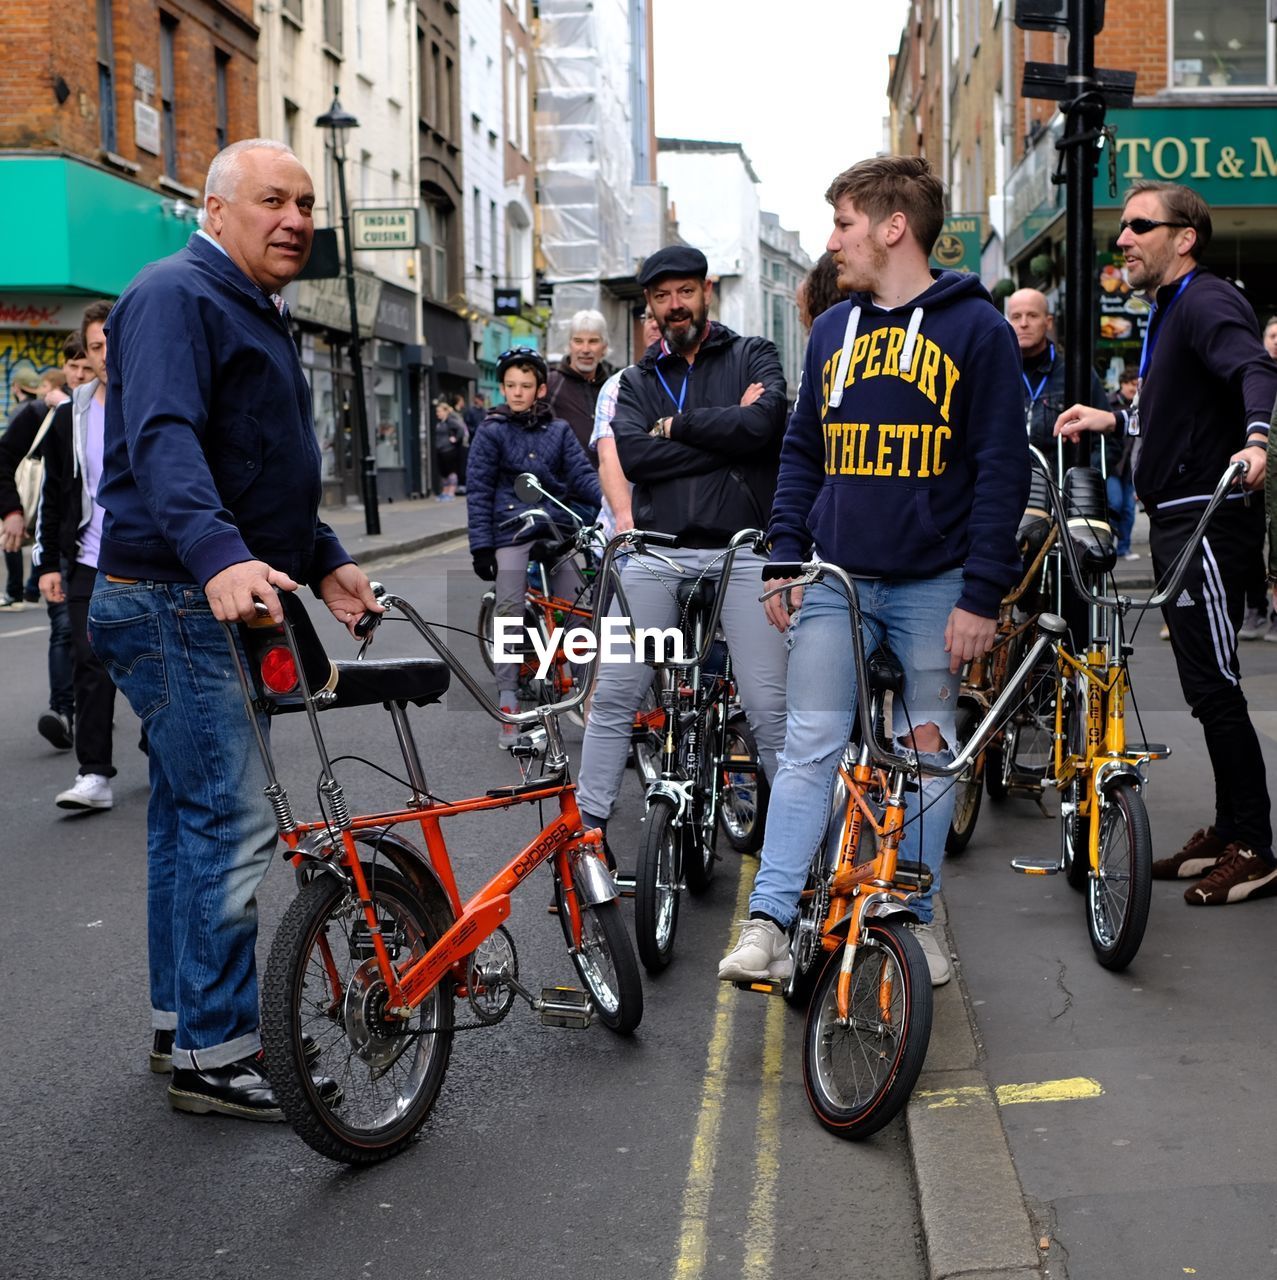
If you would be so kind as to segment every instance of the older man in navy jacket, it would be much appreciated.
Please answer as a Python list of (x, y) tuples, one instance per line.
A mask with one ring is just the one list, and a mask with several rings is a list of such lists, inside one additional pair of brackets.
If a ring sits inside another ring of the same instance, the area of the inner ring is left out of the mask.
[[(173, 1070), (168, 1097), (174, 1109), (274, 1121), (283, 1118), (261, 1064), (255, 963), (256, 890), (269, 862), (277, 830), (262, 793), (265, 776), (229, 664), (223, 622), (252, 620), (259, 599), (277, 620), (283, 615), (277, 593), (307, 583), (350, 628), (367, 608), (379, 612), (367, 580), (317, 513), (322, 485), (309, 391), (277, 292), (300, 273), (311, 251), (314, 192), (309, 175), (286, 146), (260, 139), (233, 144), (215, 157), (206, 180), (205, 225), (184, 250), (141, 271), (111, 312), (104, 468), (98, 497), (106, 515), (90, 622), (94, 645), (150, 734), (149, 939), (154, 1071)], [(319, 1081), (321, 1091), (334, 1106), (341, 1097), (335, 1081)]]

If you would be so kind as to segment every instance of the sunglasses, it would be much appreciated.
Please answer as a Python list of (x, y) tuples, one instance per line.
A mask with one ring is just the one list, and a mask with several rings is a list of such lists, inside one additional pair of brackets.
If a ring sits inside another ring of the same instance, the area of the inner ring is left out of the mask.
[(1130, 230), (1139, 237), (1158, 227), (1185, 228), (1191, 225), (1185, 223), (1150, 219), (1137, 217), (1129, 220), (1122, 219), (1119, 223), (1119, 233)]

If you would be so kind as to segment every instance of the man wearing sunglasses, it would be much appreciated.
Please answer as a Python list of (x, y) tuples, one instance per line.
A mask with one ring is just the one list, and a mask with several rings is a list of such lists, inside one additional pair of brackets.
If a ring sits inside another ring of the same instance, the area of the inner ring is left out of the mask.
[(1133, 481), (1150, 520), (1150, 546), (1157, 575), (1161, 579), (1191, 535), (1219, 476), (1231, 461), (1242, 460), (1248, 468), (1240, 487), (1213, 519), (1177, 599), (1164, 610), (1184, 696), (1202, 727), (1215, 777), (1214, 823), (1196, 832), (1179, 852), (1153, 862), (1155, 878), (1195, 880), (1184, 893), (1189, 905), (1220, 905), (1277, 892), (1277, 861), (1274, 857), (1265, 764), (1240, 683), (1236, 633), (1243, 614), (1248, 572), (1261, 547), (1265, 523), (1260, 503), (1249, 495), (1264, 486), (1268, 435), (1277, 393), (1277, 365), (1266, 355), (1252, 308), (1236, 287), (1201, 266), (1213, 232), (1209, 208), (1194, 190), (1172, 183), (1140, 182), (1126, 193), (1118, 241), (1131, 288), (1146, 293), (1154, 306), (1141, 353), (1139, 390), (1130, 408), (1113, 413), (1075, 404), (1058, 417), (1055, 432), (1072, 440), (1083, 430), (1123, 430), (1142, 439)]

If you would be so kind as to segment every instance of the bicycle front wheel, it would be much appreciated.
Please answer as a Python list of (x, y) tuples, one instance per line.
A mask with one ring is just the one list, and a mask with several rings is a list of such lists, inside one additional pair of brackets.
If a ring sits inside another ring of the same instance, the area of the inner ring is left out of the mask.
[[(416, 1009), (403, 1018), (391, 1014), (362, 905), (338, 880), (326, 874), (301, 890), (284, 915), (271, 947), (262, 988), (262, 1033), (266, 1064), (275, 1095), (288, 1121), (308, 1145), (328, 1158), (352, 1164), (368, 1164), (390, 1157), (407, 1145), (426, 1119), (442, 1086), (453, 1041), (453, 988), (446, 976)], [(383, 867), (366, 867), (372, 901), (391, 961), (399, 973), (426, 953), (444, 933), (451, 922), (421, 902), (406, 881)], [(343, 1100), (332, 1109), (322, 1101), (315, 1077), (333, 1077), (341, 1087)]]
[(1144, 801), (1133, 781), (1124, 777), (1113, 784), (1100, 819), (1098, 866), (1087, 887), (1087, 921), (1092, 945), (1100, 965), (1115, 971), (1123, 970), (1136, 955), (1145, 932), (1151, 902), (1152, 856), (1151, 833)]
[[(983, 792), (983, 783), (976, 758), (958, 778), (955, 785), (955, 802), (945, 846), (946, 855), (957, 856), (964, 852), (973, 835), (979, 814)], [(971, 702), (964, 702), (958, 709), (956, 717), (956, 735), (958, 747), (963, 746), (973, 735), (981, 720), (979, 708)]]
[(804, 1040), (803, 1075), (808, 1100), (822, 1126), (845, 1139), (862, 1139), (881, 1129), (903, 1109), (920, 1074), (929, 1041), (932, 1017), (932, 993), (927, 963), (919, 944), (902, 923), (889, 920), (871, 921), (853, 960), (847, 1025), (839, 1024), (837, 988), (845, 946), (832, 953), (821, 975), (808, 1010)]
[(762, 848), (769, 795), (769, 785), (760, 764), (756, 742), (743, 712), (738, 712), (728, 721), (721, 775), (719, 823), (731, 847), (740, 853), (753, 853)]
[(659, 798), (652, 802), (645, 817), (636, 870), (635, 891), (635, 935), (640, 959), (648, 973), (657, 973), (666, 968), (672, 959), (679, 911), (680, 891), (680, 862), (679, 851), (683, 830), (676, 824), (674, 804)]
[(593, 905), (580, 903), (581, 935), (579, 948), (574, 942), (570, 915), (562, 883), (556, 879), (558, 915), (574, 966), (594, 1002), (597, 1015), (603, 1024), (619, 1034), (629, 1034), (642, 1021), (643, 997), (638, 965), (616, 900)]

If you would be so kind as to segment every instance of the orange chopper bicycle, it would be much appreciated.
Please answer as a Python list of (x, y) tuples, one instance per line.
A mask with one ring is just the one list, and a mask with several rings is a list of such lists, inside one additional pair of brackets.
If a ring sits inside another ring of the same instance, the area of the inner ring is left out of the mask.
[[(329, 660), (297, 596), (283, 594), (284, 623), (260, 620), (228, 634), (233, 661), (264, 764), (270, 804), (300, 887), (273, 937), (262, 986), (262, 1035), (271, 1082), (284, 1115), (307, 1144), (331, 1159), (357, 1165), (386, 1159), (406, 1147), (426, 1119), (442, 1086), (455, 1032), (499, 1024), (520, 997), (550, 1026), (586, 1028), (596, 1019), (618, 1034), (629, 1034), (642, 1020), (643, 1000), (638, 969), (598, 830), (583, 830), (558, 719), (584, 699), (588, 678), (566, 700), (519, 713), (501, 712), (412, 604), (395, 594), (383, 594), (386, 612), (410, 622), (439, 656), (362, 660), (381, 615), (365, 615), (357, 629), (365, 642), (356, 660)], [(430, 792), (406, 709), (439, 701), (453, 673), (492, 717), (527, 730), (513, 748), (523, 781), (462, 800), (444, 801)], [(411, 790), (401, 809), (354, 814), (333, 768), (318, 721), (321, 710), (380, 704), (388, 710)], [(441, 825), (457, 815), (547, 803), (555, 809), (547, 824), (468, 900), (462, 899)], [(543, 862), (552, 864), (559, 923), (582, 989), (553, 986), (535, 992), (521, 981), (515, 944), (504, 923), (511, 915), (511, 896)], [(318, 818), (300, 821), (276, 771), (262, 717), (289, 711), (306, 715), (319, 759)], [(329, 1108), (315, 1088), (316, 1075), (338, 1079), (344, 1098)], [(618, 546), (638, 548), (640, 536), (625, 533), (608, 546), (605, 573)], [(602, 600), (591, 615), (597, 637)]]

